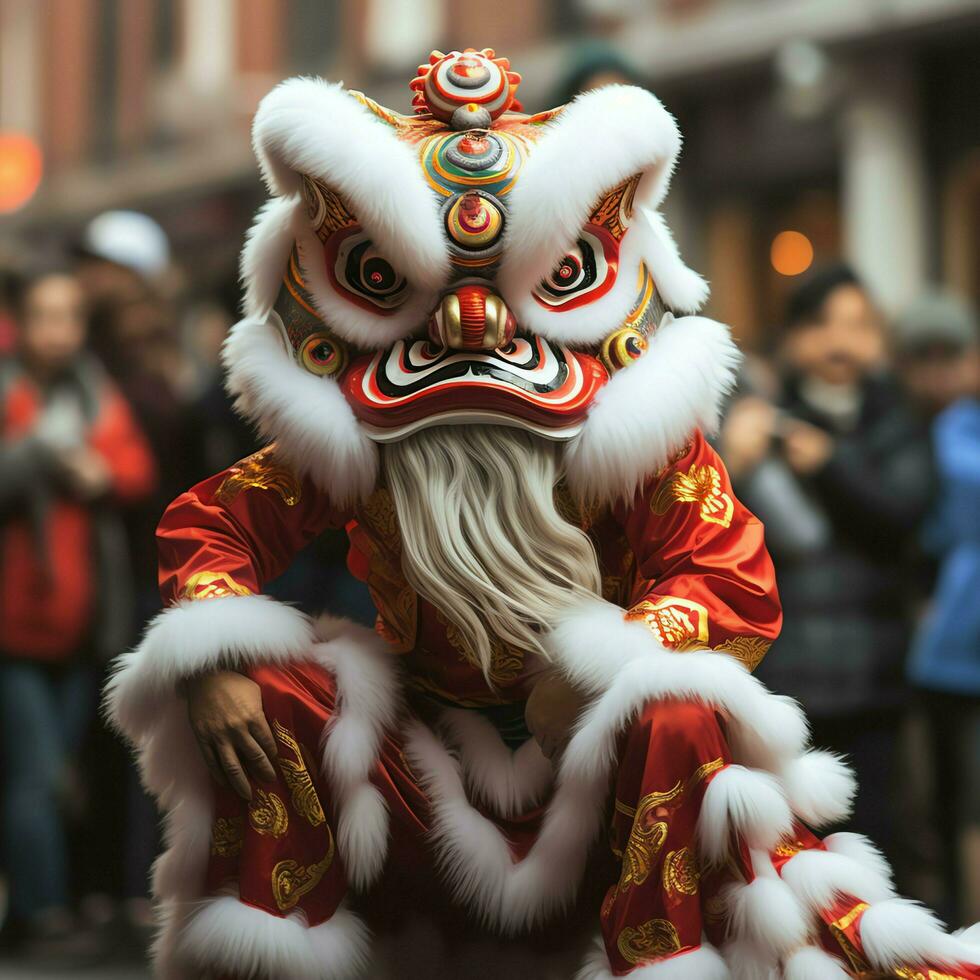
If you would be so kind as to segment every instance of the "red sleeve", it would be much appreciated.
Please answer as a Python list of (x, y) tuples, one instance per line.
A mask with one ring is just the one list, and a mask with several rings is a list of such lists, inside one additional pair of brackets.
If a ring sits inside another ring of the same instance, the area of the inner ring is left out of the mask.
[(730, 652), (753, 670), (779, 632), (782, 618), (773, 565), (765, 547), (763, 525), (735, 497), (724, 465), (699, 431), (688, 449), (639, 492), (630, 505), (621, 507), (618, 515), (637, 561), (641, 593), (626, 615), (644, 622), (664, 645), (676, 649), (712, 649)]
[(118, 500), (124, 502), (135, 501), (146, 497), (155, 489), (157, 478), (157, 467), (149, 445), (122, 395), (107, 383), (104, 390), (102, 409), (89, 439), (91, 447), (104, 458), (111, 474), (111, 493)]
[(333, 506), (308, 477), (299, 477), (276, 456), (273, 444), (182, 494), (166, 510), (157, 529), (160, 589), (165, 604), (184, 598), (199, 599), (260, 592), (264, 583), (283, 573), (296, 553), (325, 529), (342, 527), (352, 515)]

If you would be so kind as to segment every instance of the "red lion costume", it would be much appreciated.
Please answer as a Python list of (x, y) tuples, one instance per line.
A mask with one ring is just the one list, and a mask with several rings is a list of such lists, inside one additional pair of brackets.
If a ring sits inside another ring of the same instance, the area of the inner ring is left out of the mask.
[[(242, 256), (248, 310), (225, 347), (230, 391), (271, 445), (179, 497), (158, 528), (164, 610), (135, 651), (121, 658), (108, 695), (113, 718), (138, 749), (146, 782), (167, 810), (167, 848), (153, 882), (164, 920), (156, 955), (159, 975), (328, 978), (376, 972), (363, 914), (366, 893), (392, 892), (397, 875), (443, 892), (492, 930), (520, 933), (567, 914), (601, 837), (612, 846), (591, 877), (606, 893), (594, 915), (599, 935), (578, 976), (656, 978), (786, 977), (795, 980), (856, 976), (980, 978), (975, 940), (946, 935), (926, 911), (895, 896), (886, 864), (868, 840), (850, 833), (819, 839), (812, 830), (845, 816), (855, 785), (843, 761), (808, 745), (807, 725), (797, 704), (769, 692), (750, 674), (780, 630), (781, 611), (761, 525), (735, 498), (723, 465), (701, 432), (713, 426), (739, 357), (724, 326), (695, 315), (708, 289), (682, 261), (658, 212), (680, 144), (674, 121), (649, 92), (614, 85), (549, 112), (525, 116), (514, 98), (518, 77), (489, 50), (433, 54), (415, 81), (417, 116), (399, 116), (360, 94), (310, 78), (284, 82), (262, 102), (254, 126), (255, 148), (273, 199), (260, 211)], [(179, 694), (182, 679), (230, 666), (255, 680), (279, 748), (276, 784), (254, 784), (250, 803), (208, 781)], [(348, 528), (352, 569), (367, 581), (379, 612), (376, 631), (328, 618), (314, 622), (260, 592), (323, 529)], [(541, 670), (556, 671), (586, 702), (555, 768), (524, 728), (524, 704)], [(567, 542), (546, 555), (515, 528), (539, 507), (543, 539)], [(498, 610), (525, 609), (533, 594), (548, 614), (513, 616), (523, 647)], [(517, 463), (496, 468), (487, 445)], [(533, 488), (554, 474), (540, 507)], [(499, 554), (500, 567), (472, 557)]]

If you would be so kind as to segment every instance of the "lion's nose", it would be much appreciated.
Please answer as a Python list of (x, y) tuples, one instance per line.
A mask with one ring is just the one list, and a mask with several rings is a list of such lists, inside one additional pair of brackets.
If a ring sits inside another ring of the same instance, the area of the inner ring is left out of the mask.
[(515, 334), (516, 321), (501, 297), (487, 287), (476, 285), (464, 285), (444, 295), (429, 321), (429, 334), (433, 342), (454, 349), (491, 350), (508, 345)]

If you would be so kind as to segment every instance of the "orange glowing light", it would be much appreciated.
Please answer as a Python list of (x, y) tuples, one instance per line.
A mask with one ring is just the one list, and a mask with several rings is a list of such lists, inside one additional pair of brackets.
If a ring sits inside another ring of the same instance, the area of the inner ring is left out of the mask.
[(776, 235), (771, 244), (770, 256), (772, 266), (779, 274), (789, 277), (796, 276), (804, 272), (811, 266), (814, 256), (814, 252), (812, 244), (806, 236), (798, 231), (786, 230)]
[(23, 134), (11, 132), (0, 133), (0, 213), (16, 211), (30, 200), (40, 183), (43, 167), (41, 150), (33, 139)]

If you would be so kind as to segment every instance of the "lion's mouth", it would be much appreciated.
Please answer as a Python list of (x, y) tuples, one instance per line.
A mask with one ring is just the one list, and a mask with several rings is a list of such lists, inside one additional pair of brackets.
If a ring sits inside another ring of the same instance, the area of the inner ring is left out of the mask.
[(599, 359), (542, 338), (517, 334), (508, 345), (494, 350), (461, 350), (438, 346), (428, 339), (400, 340), (382, 352), (355, 359), (341, 381), (342, 389), (355, 415), (375, 441), (396, 441), (420, 429), (434, 425), (485, 422), (517, 426), (556, 440), (569, 439), (579, 431), (596, 393), (609, 378)]

